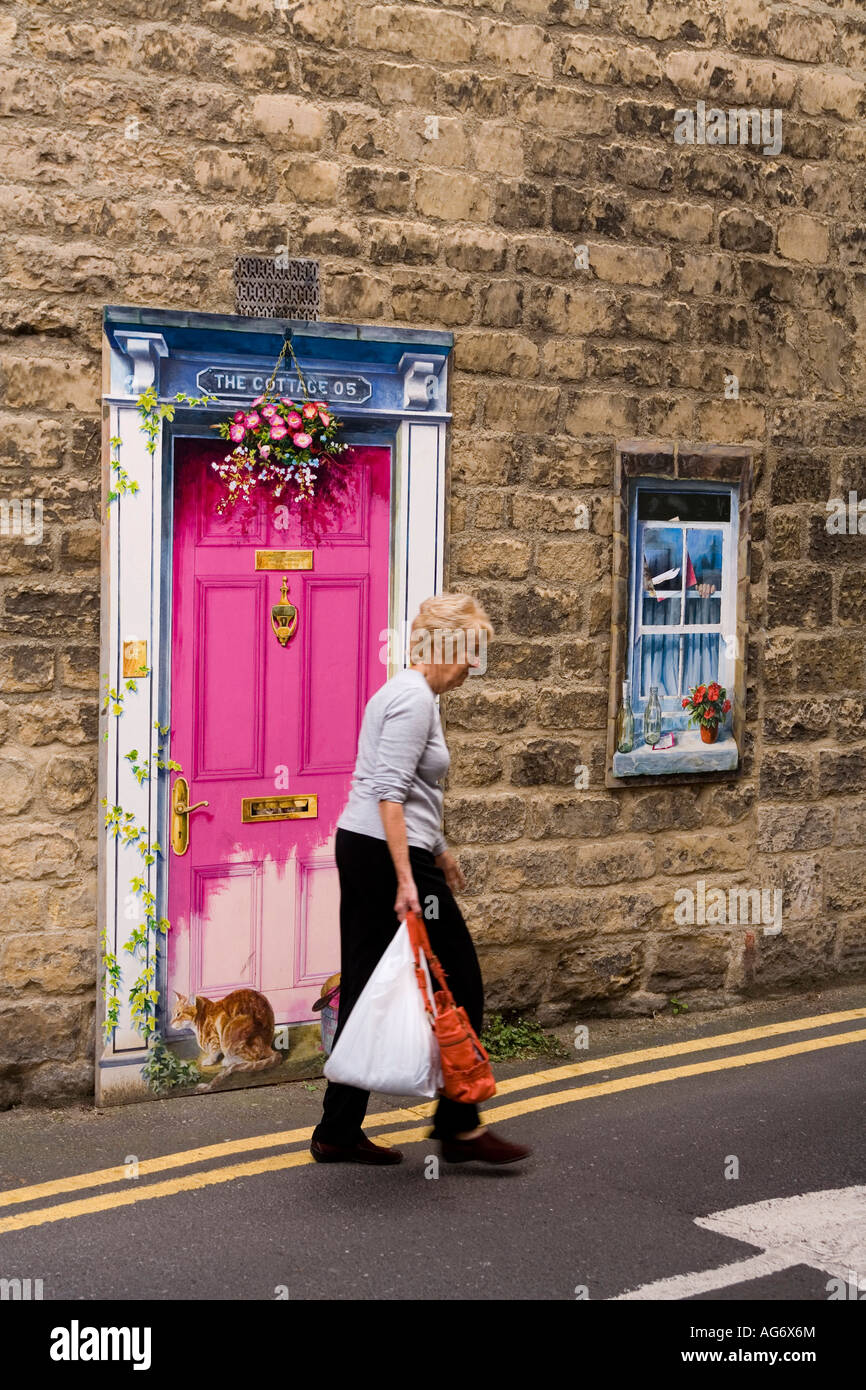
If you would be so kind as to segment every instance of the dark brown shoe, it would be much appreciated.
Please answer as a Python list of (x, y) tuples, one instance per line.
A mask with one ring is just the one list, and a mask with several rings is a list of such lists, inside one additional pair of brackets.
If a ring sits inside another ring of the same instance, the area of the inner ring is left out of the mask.
[(502, 1165), (516, 1162), (531, 1156), (532, 1150), (528, 1147), (514, 1144), (504, 1140), (488, 1129), (478, 1137), (469, 1140), (445, 1139), (440, 1140), (443, 1161), (455, 1163), (470, 1161), (479, 1161), (491, 1164)]
[(351, 1162), (372, 1165), (393, 1165), (402, 1161), (403, 1155), (400, 1150), (373, 1144), (365, 1135), (352, 1146), (331, 1145), (315, 1139), (311, 1140), (310, 1151), (316, 1162), (326, 1163)]

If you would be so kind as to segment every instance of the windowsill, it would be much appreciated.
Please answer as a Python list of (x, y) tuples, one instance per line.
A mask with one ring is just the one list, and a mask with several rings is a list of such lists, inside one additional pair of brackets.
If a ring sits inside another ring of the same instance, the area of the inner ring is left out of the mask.
[(674, 730), (675, 745), (671, 748), (654, 751), (650, 746), (641, 742), (629, 753), (614, 752), (612, 772), (615, 777), (622, 777), (733, 770), (738, 766), (739, 751), (730, 729), (721, 729), (716, 741), (711, 744), (703, 743), (698, 729)]

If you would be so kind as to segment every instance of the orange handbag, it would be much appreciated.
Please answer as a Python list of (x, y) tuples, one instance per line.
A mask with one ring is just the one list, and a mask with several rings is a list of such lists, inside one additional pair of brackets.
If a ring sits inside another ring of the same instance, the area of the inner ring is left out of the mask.
[[(457, 1005), (446, 983), (446, 975), (432, 950), (424, 923), (416, 913), (409, 912), (406, 919), (415, 960), (415, 973), (427, 1011), (430, 1016), (440, 1051), (443, 1080), (441, 1094), (450, 1100), (471, 1104), (488, 1099), (495, 1094), (496, 1087), (487, 1052), (472, 1027), (464, 1008)], [(429, 998), (427, 978), (419, 956), (422, 951), (426, 956), (431, 970), (441, 988), (435, 991), (435, 1010)]]

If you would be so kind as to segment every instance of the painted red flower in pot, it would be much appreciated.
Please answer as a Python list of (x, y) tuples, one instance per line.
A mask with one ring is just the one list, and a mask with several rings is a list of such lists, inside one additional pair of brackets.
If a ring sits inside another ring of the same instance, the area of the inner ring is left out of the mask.
[(720, 720), (731, 710), (731, 701), (726, 698), (726, 689), (715, 682), (694, 687), (689, 697), (682, 699), (682, 707), (689, 711), (689, 724), (699, 725), (702, 742), (713, 743), (717, 739)]

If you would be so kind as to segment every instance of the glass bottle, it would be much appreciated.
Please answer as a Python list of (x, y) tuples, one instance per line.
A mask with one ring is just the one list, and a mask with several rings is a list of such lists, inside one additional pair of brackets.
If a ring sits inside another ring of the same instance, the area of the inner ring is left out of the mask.
[(653, 746), (658, 742), (661, 736), (662, 715), (657, 686), (651, 686), (649, 699), (644, 712), (644, 740), (648, 745)]
[(631, 683), (628, 679), (622, 682), (622, 702), (617, 715), (616, 726), (616, 750), (622, 753), (627, 753), (631, 751), (634, 745), (634, 717), (631, 705)]

